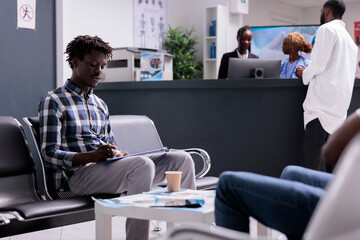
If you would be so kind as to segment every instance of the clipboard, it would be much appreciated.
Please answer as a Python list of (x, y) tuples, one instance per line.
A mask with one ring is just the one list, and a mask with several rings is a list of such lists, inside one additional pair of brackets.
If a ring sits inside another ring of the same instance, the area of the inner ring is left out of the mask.
[(139, 156), (149, 154), (161, 152), (167, 152), (170, 150), (166, 147), (164, 147), (160, 149), (151, 150), (138, 153), (130, 154), (125, 156), (112, 158), (98, 163), (96, 164), (104, 164), (110, 162), (119, 160), (130, 157)]

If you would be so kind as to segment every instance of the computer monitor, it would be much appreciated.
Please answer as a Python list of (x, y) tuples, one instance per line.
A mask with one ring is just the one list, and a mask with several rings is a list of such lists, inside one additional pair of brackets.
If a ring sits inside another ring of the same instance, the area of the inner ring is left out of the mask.
[(280, 72), (281, 60), (263, 59), (253, 59), (229, 58), (228, 75), (228, 79), (235, 78), (280, 78)]

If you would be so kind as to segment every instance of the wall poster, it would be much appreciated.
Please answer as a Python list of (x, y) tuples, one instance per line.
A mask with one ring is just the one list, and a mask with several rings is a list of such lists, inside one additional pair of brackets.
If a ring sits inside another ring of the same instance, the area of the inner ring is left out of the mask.
[(356, 39), (354, 39), (356, 44), (358, 45), (356, 46), (360, 46), (360, 21), (356, 21), (358, 22), (354, 22), (354, 38)]
[(36, 22), (36, 0), (17, 0), (17, 28), (19, 28), (30, 29), (35, 30)]
[(140, 81), (156, 81), (163, 80), (163, 73), (164, 53), (142, 53), (141, 55), (140, 62), (140, 66), (141, 72), (140, 77)]
[(358, 22), (354, 22), (354, 40), (356, 44), (358, 47), (357, 63), (356, 72), (356, 78), (360, 78), (360, 21), (356, 21)]
[(162, 42), (165, 40), (166, 36), (165, 32), (167, 31), (167, 21), (166, 0), (134, 0), (134, 5), (133, 9), (134, 11), (133, 17), (134, 21), (134, 47), (146, 48), (159, 49), (163, 49)]

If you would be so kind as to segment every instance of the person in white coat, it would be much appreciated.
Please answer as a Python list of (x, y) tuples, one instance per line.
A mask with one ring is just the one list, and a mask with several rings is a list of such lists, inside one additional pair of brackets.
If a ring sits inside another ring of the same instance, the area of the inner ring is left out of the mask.
[(317, 29), (315, 43), (311, 55), (312, 62), (306, 67), (298, 67), (295, 72), (298, 77), (302, 79), (303, 83), (308, 86), (307, 94), (303, 104), (304, 114), (304, 126), (305, 130), (304, 141), (304, 159), (303, 166), (308, 168), (330, 172), (332, 171), (332, 166), (327, 165), (322, 161), (320, 152), (322, 145), (326, 142), (328, 135), (334, 133), (335, 130), (344, 123), (351, 100), (355, 77), (357, 57), (357, 47), (345, 28), (345, 23), (341, 20), (346, 8), (345, 3), (341, 0), (327, 0), (321, 10), (321, 26)]

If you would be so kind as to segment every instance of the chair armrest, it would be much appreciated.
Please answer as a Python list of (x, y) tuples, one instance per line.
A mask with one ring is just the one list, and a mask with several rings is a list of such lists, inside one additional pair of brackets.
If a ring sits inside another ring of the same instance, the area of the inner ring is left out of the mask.
[(0, 225), (4, 225), (9, 224), (12, 220), (16, 219), (18, 221), (25, 221), (25, 220), (18, 212), (14, 211), (4, 211), (0, 212)]
[(3, 225), (11, 223), (10, 222), (10, 220), (4, 215), (6, 214), (0, 213), (0, 225)]
[(186, 152), (190, 154), (191, 155), (196, 155), (200, 156), (203, 162), (203, 166), (201, 170), (194, 176), (197, 178), (201, 178), (205, 176), (209, 171), (211, 167), (211, 162), (209, 154), (204, 150), (199, 148), (188, 148), (186, 149), (170, 149), (170, 151), (173, 150), (181, 150)]

